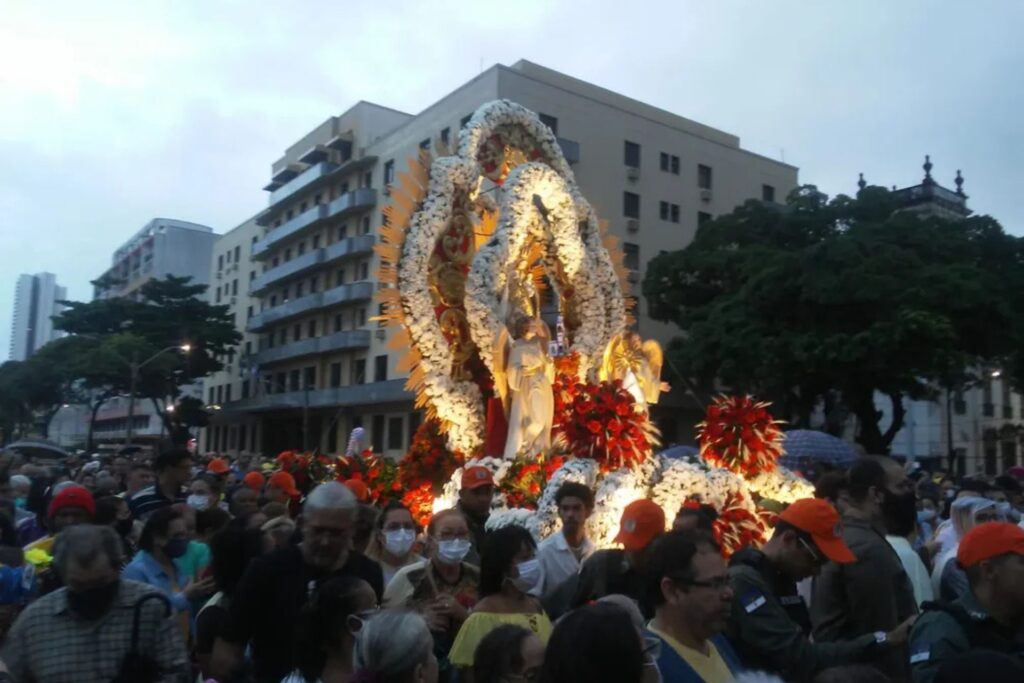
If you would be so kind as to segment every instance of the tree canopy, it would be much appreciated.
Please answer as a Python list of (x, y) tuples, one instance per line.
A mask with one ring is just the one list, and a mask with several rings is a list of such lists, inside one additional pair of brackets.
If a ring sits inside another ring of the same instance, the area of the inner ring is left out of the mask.
[[(669, 345), (668, 358), (677, 370), (709, 387), (717, 380), (736, 391), (749, 392), (773, 401), (781, 417), (804, 426), (817, 406), (833, 418), (848, 411), (858, 416), (858, 440), (871, 452), (885, 452), (903, 421), (902, 397), (927, 398), (940, 386), (957, 387), (971, 380), (969, 369), (997, 365), (1017, 369), (1012, 356), (1022, 354), (1020, 285), (1024, 283), (1024, 240), (1006, 234), (994, 219), (980, 216), (950, 221), (898, 209), (891, 192), (879, 187), (864, 188), (855, 199), (841, 194), (830, 201), (812, 185), (795, 189), (783, 207), (752, 201), (703, 225), (687, 248), (657, 257), (649, 265), (642, 289), (652, 318), (676, 323), (684, 333)], [(893, 423), (883, 434), (873, 399), (877, 390), (893, 401)]]

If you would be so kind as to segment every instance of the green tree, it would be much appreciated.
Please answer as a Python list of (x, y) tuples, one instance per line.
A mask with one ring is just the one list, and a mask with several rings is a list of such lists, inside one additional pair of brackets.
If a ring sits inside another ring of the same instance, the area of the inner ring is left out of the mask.
[[(177, 402), (182, 388), (224, 367), (223, 360), (233, 354), (241, 338), (227, 306), (209, 304), (203, 297), (208, 287), (189, 283), (189, 278), (170, 277), (149, 281), (139, 289), (139, 300), (120, 298), (83, 302), (66, 302), (67, 309), (54, 319), (57, 328), (98, 343), (80, 359), (88, 367), (80, 369), (80, 375), (92, 389), (107, 397), (129, 390), (132, 365), (146, 364), (138, 370), (135, 396), (141, 399), (150, 399), (172, 437), (180, 441), (189, 437), (176, 425), (166, 406)], [(184, 344), (190, 345), (189, 353), (161, 352)]]
[[(854, 198), (840, 195), (830, 201), (811, 185), (794, 190), (783, 208), (752, 201), (700, 227), (693, 242), (683, 250), (659, 256), (650, 263), (642, 288), (652, 318), (676, 323), (685, 333), (669, 345), (668, 358), (679, 372), (710, 388), (717, 380), (736, 391), (750, 392), (773, 401), (780, 416), (796, 425), (807, 425), (814, 408), (822, 406), (834, 426), (847, 411), (859, 418), (857, 439), (869, 452), (885, 452), (903, 423), (902, 399), (932, 397), (940, 386), (956, 386), (972, 380), (961, 370), (992, 362), (1005, 363), (1015, 348), (1008, 331), (1012, 328), (1017, 297), (1006, 285), (1022, 277), (1022, 240), (1005, 234), (997, 222), (986, 216), (947, 221), (897, 210), (892, 194), (883, 188), (867, 187)], [(874, 400), (876, 390), (891, 398), (893, 422), (883, 433)]]

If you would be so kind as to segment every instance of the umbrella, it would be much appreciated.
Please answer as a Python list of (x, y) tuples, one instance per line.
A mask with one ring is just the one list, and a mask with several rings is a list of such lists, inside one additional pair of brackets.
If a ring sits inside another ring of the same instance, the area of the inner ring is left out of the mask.
[(71, 454), (56, 444), (43, 440), (28, 439), (18, 441), (7, 445), (6, 448), (12, 450), (16, 450), (26, 455), (34, 455), (39, 457), (54, 458), (69, 458)]
[(696, 458), (699, 454), (699, 450), (696, 446), (682, 445), (673, 445), (660, 453), (659, 455), (667, 458), (677, 459), (690, 458)]
[(858, 454), (852, 444), (824, 432), (812, 430), (793, 430), (784, 433), (782, 445), (784, 453), (779, 459), (780, 464), (790, 469), (806, 468), (810, 463), (822, 463), (840, 467), (848, 467), (858, 459)]

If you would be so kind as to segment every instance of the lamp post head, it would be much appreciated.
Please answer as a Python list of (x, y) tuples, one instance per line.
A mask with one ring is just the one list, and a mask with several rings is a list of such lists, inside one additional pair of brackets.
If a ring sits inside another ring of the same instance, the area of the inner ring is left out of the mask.
[(993, 378), (1000, 378), (1002, 373), (1001, 369), (994, 369), (990, 372), (990, 376)]
[(190, 344), (186, 343), (180, 346), (180, 350), (185, 353), (189, 353), (190, 352), (192, 348)]

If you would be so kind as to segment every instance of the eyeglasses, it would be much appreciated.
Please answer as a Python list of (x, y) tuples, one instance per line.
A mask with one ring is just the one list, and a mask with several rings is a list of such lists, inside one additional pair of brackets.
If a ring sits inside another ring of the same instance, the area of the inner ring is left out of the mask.
[(811, 557), (813, 561), (816, 565), (824, 565), (828, 560), (815, 548), (803, 538), (798, 538), (799, 542)]

